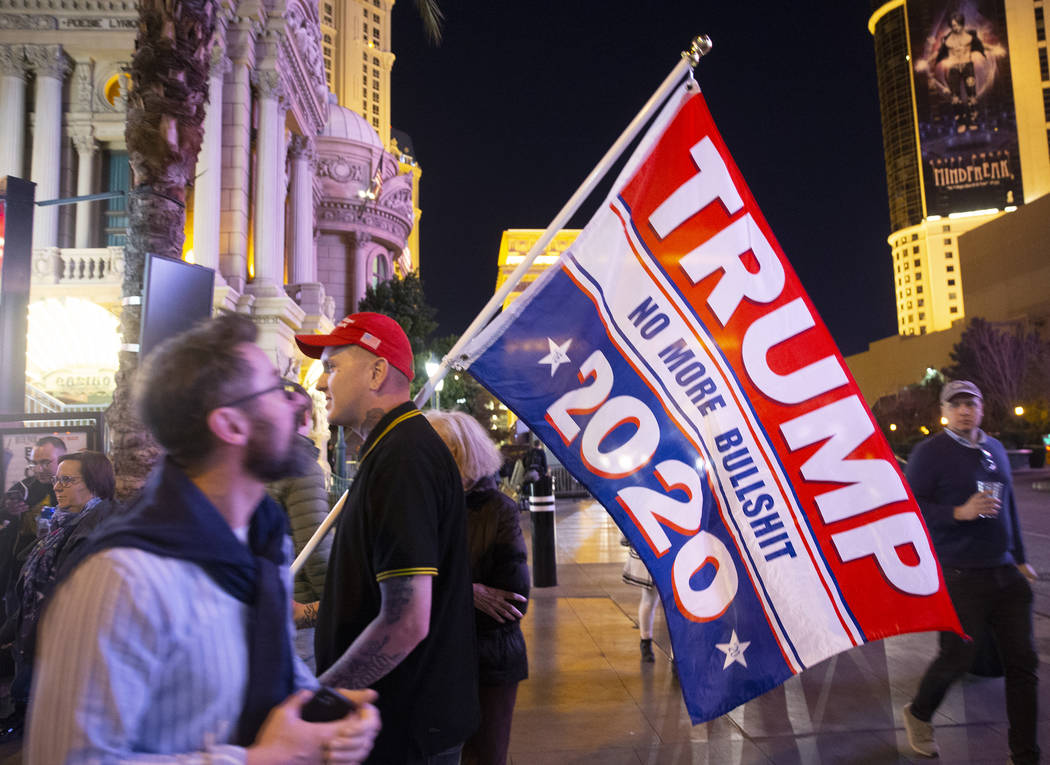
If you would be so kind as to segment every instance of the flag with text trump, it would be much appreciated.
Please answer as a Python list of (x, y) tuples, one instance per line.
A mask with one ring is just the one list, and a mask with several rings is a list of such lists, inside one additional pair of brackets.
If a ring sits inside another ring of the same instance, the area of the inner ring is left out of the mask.
[(904, 632), (960, 629), (919, 510), (836, 347), (783, 254), (716, 129), (702, 95), (684, 90), (650, 130), (603, 206), (564, 255), (465, 348), (463, 357), (470, 372), (523, 419), (609, 512), (646, 563), (662, 597), (688, 711), (694, 722), (712, 719), (776, 686), (809, 666), (866, 641)]

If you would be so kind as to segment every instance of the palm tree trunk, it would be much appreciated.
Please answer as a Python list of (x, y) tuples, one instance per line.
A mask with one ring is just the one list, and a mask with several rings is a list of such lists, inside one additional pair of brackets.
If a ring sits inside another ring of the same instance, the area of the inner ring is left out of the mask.
[[(125, 345), (139, 344), (141, 307), (126, 298), (141, 297), (146, 253), (180, 259), (184, 237), (186, 194), (194, 173), (203, 134), (203, 123), (208, 94), (209, 49), (215, 26), (215, 14), (219, 4), (214, 0), (139, 0), (139, 26), (131, 68), (131, 88), (128, 99), (126, 138), (133, 183), (128, 202), (128, 235), (125, 247), (121, 332)], [(113, 402), (107, 413), (113, 462), (116, 470), (118, 497), (125, 499), (137, 492), (161, 451), (134, 412), (132, 389), (139, 360), (136, 352), (121, 350)]]

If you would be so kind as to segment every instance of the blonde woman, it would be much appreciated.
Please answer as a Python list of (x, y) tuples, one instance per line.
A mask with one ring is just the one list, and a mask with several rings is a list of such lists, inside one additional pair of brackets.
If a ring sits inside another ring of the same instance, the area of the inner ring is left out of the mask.
[(527, 678), (526, 646), (519, 623), (527, 607), (529, 580), (526, 548), (519, 524), (517, 504), (498, 490), (495, 476), (502, 462), (501, 454), (480, 424), (463, 412), (429, 411), (425, 415), (451, 452), (459, 468), (466, 497), (468, 538), (478, 640), (481, 721), (478, 731), (464, 744), (463, 764), (505, 765), (518, 683)]

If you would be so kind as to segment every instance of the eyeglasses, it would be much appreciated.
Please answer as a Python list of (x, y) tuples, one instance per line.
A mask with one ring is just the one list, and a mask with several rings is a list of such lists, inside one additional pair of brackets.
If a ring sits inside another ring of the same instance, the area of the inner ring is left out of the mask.
[(293, 400), (298, 393), (298, 387), (295, 383), (288, 381), (283, 381), (273, 386), (244, 396), (217, 406), (215, 408), (235, 407), (257, 397), (279, 390), (283, 391), (287, 400)]
[(56, 476), (51, 479), (52, 486), (67, 488), (82, 480), (82, 477), (78, 476), (71, 476), (68, 475), (64, 476)]
[(997, 464), (992, 455), (988, 450), (981, 448), (980, 451), (982, 455), (982, 466), (987, 472), (992, 473), (997, 472)]

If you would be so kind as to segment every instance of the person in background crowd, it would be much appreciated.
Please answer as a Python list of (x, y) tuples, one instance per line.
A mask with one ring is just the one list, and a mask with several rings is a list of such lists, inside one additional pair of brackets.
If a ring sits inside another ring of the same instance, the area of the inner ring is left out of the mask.
[[(326, 474), (318, 461), (320, 451), (311, 438), (314, 427), (313, 400), (305, 389), (297, 383), (289, 383), (295, 392), (300, 409), (297, 415), (297, 438), (302, 440), (301, 447), (313, 453), (314, 459), (306, 474), (283, 479), (268, 485), (267, 491), (284, 509), (290, 522), (295, 555), (300, 554), (329, 512)], [(323, 588), (332, 542), (329, 534), (321, 541), (294, 578), (294, 597), (297, 627), (295, 651), (314, 672), (314, 629), (311, 625), (315, 623), (317, 607)]]
[(290, 546), (285, 515), (265, 493), (264, 483), (300, 473), (314, 456), (300, 448), (294, 432), (298, 402), (256, 340), (256, 327), (245, 315), (228, 314), (201, 323), (154, 348), (136, 373), (135, 398), (141, 418), (167, 453), (130, 511), (103, 525), (68, 562), (41, 622), (28, 721), (26, 765), (93, 762), (201, 763), (206, 762), (288, 763), (357, 762), (367, 756), (380, 723), (369, 692), (356, 693), (357, 710), (331, 723), (310, 723), (301, 719), (302, 707), (318, 684), (292, 650)]
[(623, 582), (641, 589), (638, 611), (638, 625), (640, 636), (640, 657), (644, 663), (652, 663), (656, 660), (652, 647), (653, 630), (656, 611), (659, 604), (659, 595), (649, 572), (639, 555), (623, 536), (620, 543), (628, 548), (628, 557), (625, 563), (622, 575)]
[(346, 507), (338, 522), (315, 635), (317, 667), (323, 683), (375, 687), (384, 725), (369, 763), (445, 765), (459, 762), (462, 745), (478, 722), (476, 643), (466, 541), (464, 498), (459, 473), (450, 452), (410, 399), (409, 383), (413, 375), (413, 355), (407, 336), (395, 320), (377, 313), (358, 313), (344, 318), (330, 335), (296, 335), (302, 353), (325, 363), (316, 388), (327, 396), (330, 423), (349, 427), (364, 439)]
[(525, 474), (525, 481), (529, 482), (533, 482), (537, 481), (548, 474), (548, 468), (545, 450), (542, 443), (538, 438), (534, 438), (524, 460)]
[(59, 458), (67, 452), (66, 442), (55, 436), (44, 436), (37, 441), (30, 456), (31, 474), (9, 487), (0, 506), (0, 526), (7, 520), (7, 524), (0, 532), (0, 597), (4, 602), (0, 612), (0, 624), (10, 611), (18, 610), (13, 588), (25, 561), (37, 538), (37, 521), (42, 507), (55, 507), (56, 499), (52, 484), (52, 480), (57, 470)]
[[(1008, 457), (1001, 443), (981, 430), (983, 398), (978, 386), (968, 381), (949, 381), (941, 391), (941, 410), (948, 424), (944, 431), (916, 445), (907, 464), (906, 475), (921, 509), (942, 568), (945, 583), (964, 632), (977, 637), (988, 627), (994, 636), (1005, 672), (1009, 749), (1013, 765), (1028, 765), (1039, 761), (1040, 751), (1037, 741), (1038, 657), (1034, 645), (1032, 615), (1033, 593), (1029, 581), (1037, 578), (1034, 569), (1027, 563), (1014, 496)], [(914, 751), (929, 758), (939, 755), (931, 719), (951, 685), (971, 667), (978, 644), (949, 632), (941, 632), (939, 653), (922, 678), (916, 695), (901, 711), (909, 743)]]
[(506, 761), (518, 684), (528, 676), (526, 644), (519, 624), (527, 607), (530, 580), (525, 542), (519, 525), (517, 504), (497, 488), (495, 477), (502, 460), (500, 452), (477, 421), (466, 413), (430, 410), (424, 414), (451, 452), (459, 469), (466, 495), (468, 543), (478, 640), (480, 726), (465, 744), (462, 761), (468, 765), (503, 765)]
[(49, 531), (37, 541), (29, 554), (16, 585), (17, 607), (5, 621), (0, 642), (6, 643), (12, 640), (15, 672), (9, 691), (14, 713), (0, 722), (0, 743), (21, 738), (26, 707), (28, 706), (37, 624), (56, 577), (62, 566), (102, 521), (115, 512), (118, 507), (114, 500), (115, 478), (112, 464), (102, 452), (83, 451), (58, 457), (57, 475), (52, 479), (57, 500)]

